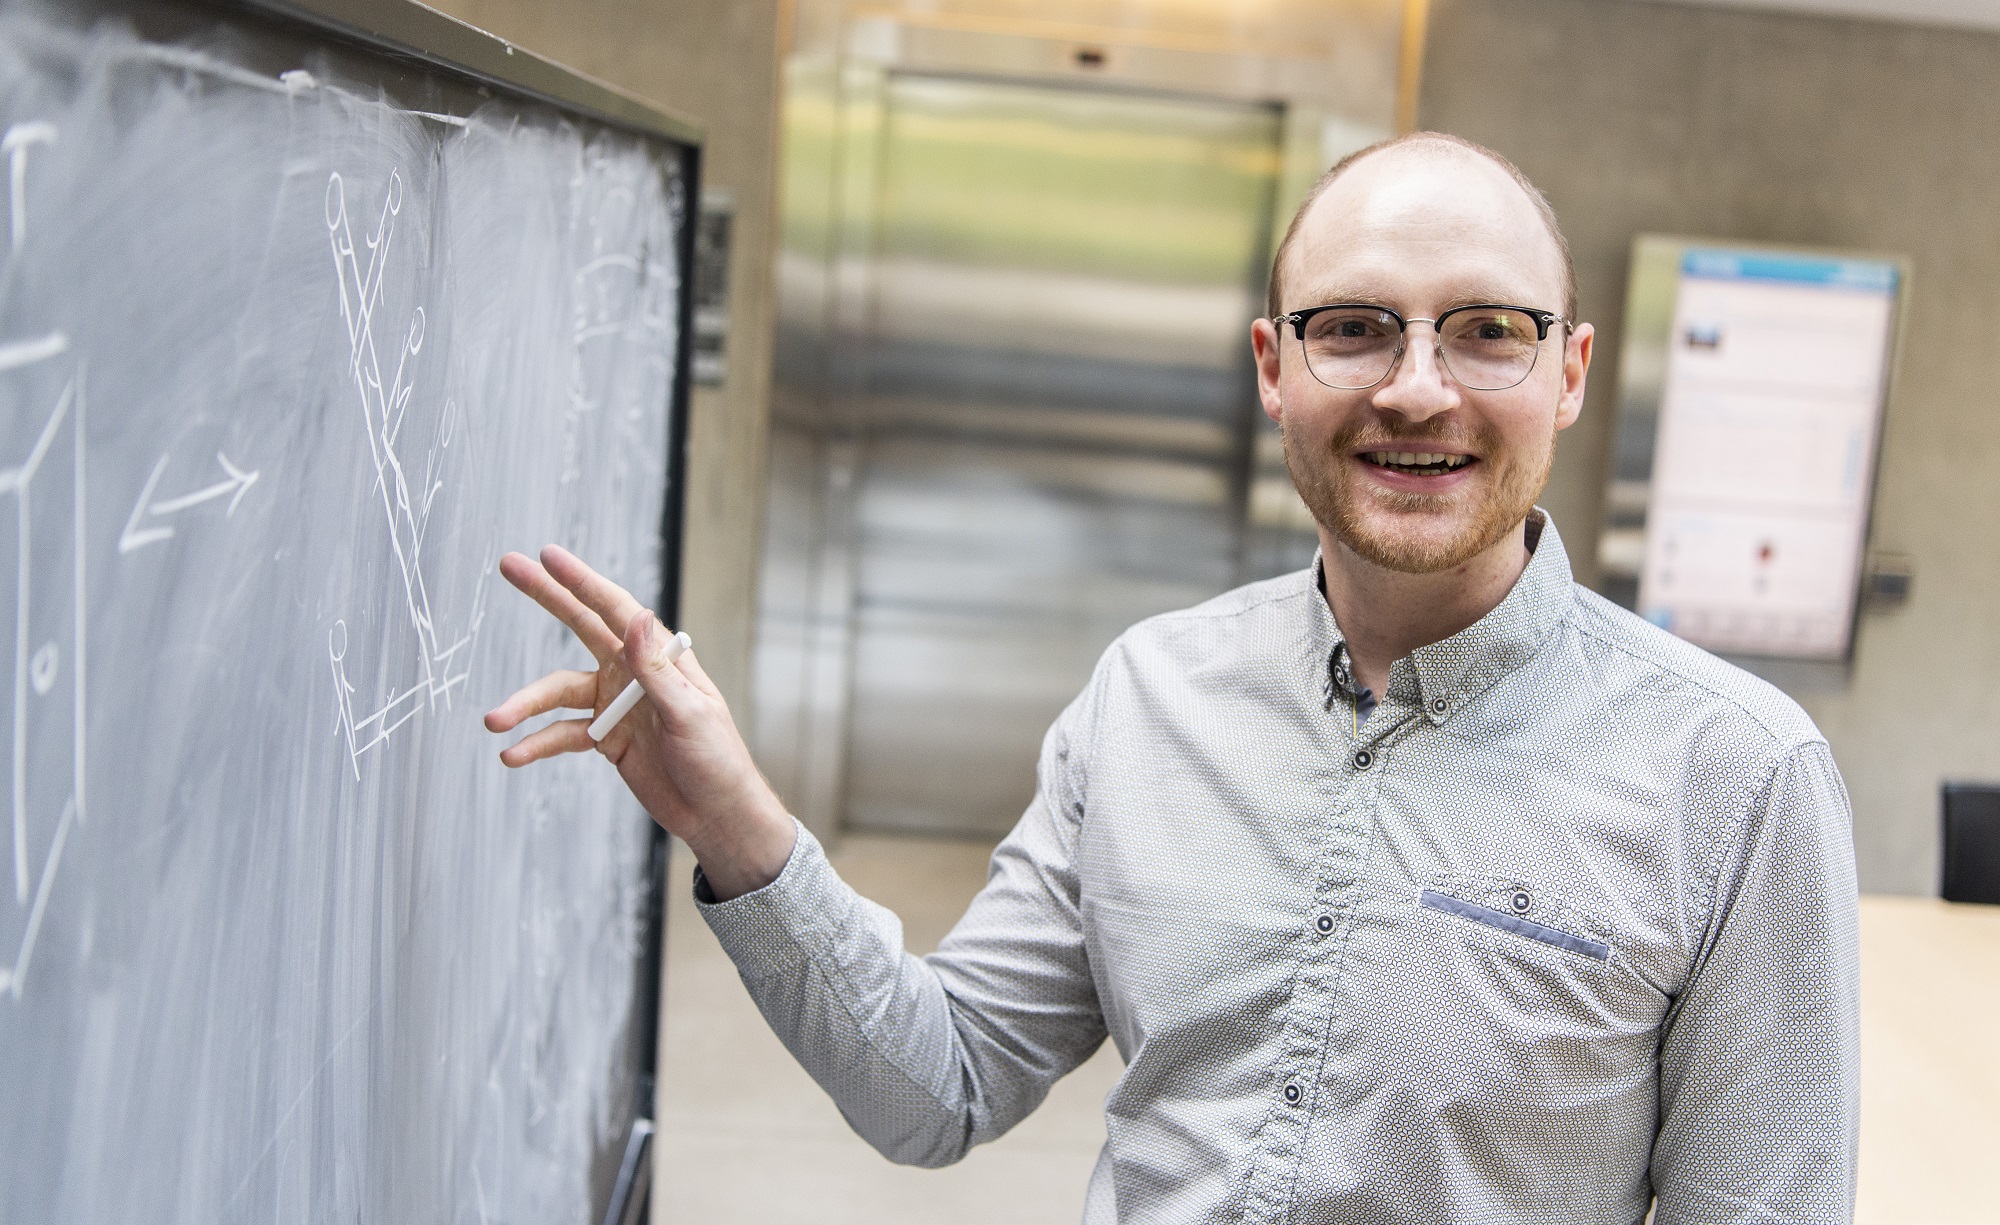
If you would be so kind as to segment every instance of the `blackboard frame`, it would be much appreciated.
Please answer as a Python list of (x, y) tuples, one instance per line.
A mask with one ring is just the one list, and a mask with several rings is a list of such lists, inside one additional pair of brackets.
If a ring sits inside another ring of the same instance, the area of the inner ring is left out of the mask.
[[(670, 397), (657, 613), (670, 625), (680, 624), (688, 419), (691, 406), (695, 253), (705, 132), (700, 124), (412, 0), (96, 0), (90, 7), (131, 16), (148, 35), (171, 37), (199, 28), (187, 19), (195, 10), (248, 18), (256, 24), (284, 31), (310, 47), (331, 44), (366, 57), (386, 57), (416, 70), (411, 84), (436, 75), (465, 89), (461, 98), (398, 99), (418, 109), (462, 100), (469, 107), (497, 95), (551, 107), (571, 117), (632, 133), (667, 146), (680, 171), (684, 213), (677, 237), (676, 345)], [(650, 834), (644, 948), (638, 961), (632, 1022), (638, 1076), (633, 1087), (634, 1120), (649, 1126), (655, 1112), (669, 839), (655, 823)], [(598, 1207), (623, 1216), (632, 1206), (616, 1202), (628, 1179), (603, 1187), (610, 1202)], [(611, 1175), (618, 1174), (623, 1145), (608, 1153)]]
[(610, 84), (596, 80), (414, 0), (216, 0), (219, 7), (239, 9), (303, 25), (464, 78), (626, 130), (698, 149), (706, 135), (700, 124)]

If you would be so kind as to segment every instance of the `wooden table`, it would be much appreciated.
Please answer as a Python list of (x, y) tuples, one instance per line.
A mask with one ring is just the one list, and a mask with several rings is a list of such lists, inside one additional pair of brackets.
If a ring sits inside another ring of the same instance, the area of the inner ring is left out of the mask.
[(1861, 900), (1862, 1040), (1861, 1141), (1857, 1225), (1965, 1225), (2000, 1222), (2000, 907), (1956, 905), (1932, 899), (1865, 895)]

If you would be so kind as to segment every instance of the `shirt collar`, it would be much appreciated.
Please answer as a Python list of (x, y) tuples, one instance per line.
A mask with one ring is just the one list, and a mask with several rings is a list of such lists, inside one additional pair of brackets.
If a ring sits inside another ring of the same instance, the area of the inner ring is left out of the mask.
[[(1549, 634), (1566, 618), (1575, 601), (1572, 571), (1554, 520), (1538, 507), (1530, 514), (1530, 538), (1537, 537), (1528, 566), (1503, 601), (1466, 630), (1420, 648), (1392, 665), (1386, 697), (1418, 706), (1431, 721), (1441, 723), (1497, 681), (1533, 658)], [(1315, 599), (1310, 601), (1308, 649), (1313, 668), (1322, 678), (1326, 704), (1330, 707), (1335, 696), (1355, 697), (1355, 687), (1347, 665), (1345, 641), (1324, 595), (1323, 559), (1316, 553), (1312, 568)]]

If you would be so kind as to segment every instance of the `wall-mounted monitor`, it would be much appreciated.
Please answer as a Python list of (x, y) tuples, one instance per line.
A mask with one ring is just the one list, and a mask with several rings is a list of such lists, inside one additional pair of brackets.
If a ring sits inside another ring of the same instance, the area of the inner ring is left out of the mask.
[(1634, 245), (1621, 364), (1618, 436), (1599, 559), (1606, 593), (1669, 631), (1709, 650), (1735, 656), (1845, 664), (1852, 650), (1878, 447), (1906, 269), (1895, 258), (1641, 236)]

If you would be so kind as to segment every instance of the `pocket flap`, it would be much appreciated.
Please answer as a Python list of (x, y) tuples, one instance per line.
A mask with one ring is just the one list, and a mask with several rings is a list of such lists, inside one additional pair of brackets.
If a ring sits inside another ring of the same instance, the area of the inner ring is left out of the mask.
[(1609, 961), (1611, 950), (1607, 943), (1582, 937), (1520, 916), (1468, 901), (1431, 889), (1424, 889), (1418, 897), (1421, 905), (1510, 932), (1601, 961)]

